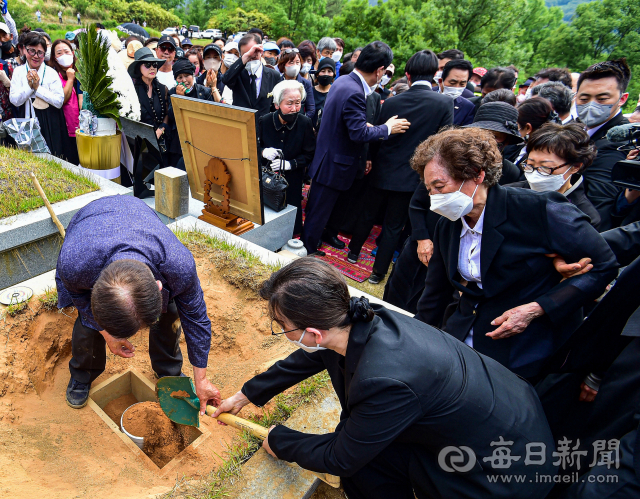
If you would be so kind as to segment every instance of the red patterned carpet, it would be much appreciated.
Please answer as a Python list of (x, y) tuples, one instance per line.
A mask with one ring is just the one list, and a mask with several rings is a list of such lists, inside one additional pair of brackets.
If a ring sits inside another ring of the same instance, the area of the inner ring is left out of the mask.
[[(350, 241), (350, 237), (341, 233), (339, 237), (347, 246), (342, 251), (323, 243), (320, 249), (326, 253), (326, 256), (320, 258), (335, 267), (345, 276), (358, 282), (362, 282), (371, 275), (375, 258), (370, 254), (376, 247), (375, 241), (381, 230), (380, 226), (376, 224), (373, 228), (361, 251), (360, 255), (356, 264), (351, 264), (347, 261), (348, 245)], [(309, 187), (305, 186), (303, 190), (303, 196), (302, 205), (304, 211)]]

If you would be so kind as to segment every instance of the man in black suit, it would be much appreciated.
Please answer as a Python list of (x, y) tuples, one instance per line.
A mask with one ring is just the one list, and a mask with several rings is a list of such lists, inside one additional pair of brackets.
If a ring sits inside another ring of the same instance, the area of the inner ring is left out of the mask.
[(424, 50), (413, 55), (406, 64), (406, 76), (411, 86), (409, 90), (385, 102), (377, 124), (383, 123), (393, 116), (404, 116), (413, 126), (404, 134), (396, 135), (383, 143), (372, 145), (372, 161), (373, 188), (368, 198), (368, 205), (349, 245), (348, 262), (356, 263), (362, 247), (370, 232), (382, 203), (387, 202), (382, 234), (369, 283), (378, 284), (386, 275), (403, 228), (407, 221), (409, 204), (413, 193), (420, 181), (418, 174), (412, 169), (409, 163), (415, 149), (418, 145), (443, 127), (453, 124), (453, 99), (448, 96), (436, 93), (431, 90), (431, 82), (438, 66), (437, 56), (431, 50)]
[(454, 119), (453, 124), (462, 126), (472, 124), (476, 110), (475, 106), (471, 103), (465, 95), (466, 86), (473, 70), (472, 62), (462, 59), (456, 59), (450, 61), (445, 65), (439, 85), (439, 92), (445, 95), (448, 95), (454, 99)]
[[(434, 78), (434, 84), (433, 89), (438, 92), (438, 85), (443, 77), (444, 67), (452, 60), (464, 60), (464, 53), (458, 49), (449, 49), (437, 54), (438, 60), (438, 70)], [(468, 98), (473, 97), (474, 95), (473, 91), (468, 88), (465, 88), (462, 94), (463, 97)]]
[(626, 158), (626, 152), (617, 150), (621, 143), (612, 143), (606, 137), (607, 132), (613, 127), (628, 123), (627, 119), (622, 114), (621, 109), (625, 104), (629, 95), (626, 90), (630, 77), (630, 71), (625, 59), (615, 61), (608, 61), (592, 65), (583, 72), (578, 81), (576, 100), (576, 106), (580, 120), (586, 125), (586, 129), (597, 149), (597, 156), (592, 164), (584, 173), (587, 196), (601, 215), (600, 230), (606, 230), (613, 227), (612, 213), (616, 199), (621, 189), (611, 182), (611, 171), (617, 162)]
[(301, 238), (309, 255), (317, 252), (317, 246), (340, 193), (349, 189), (357, 175), (364, 143), (388, 139), (391, 134), (402, 133), (411, 126), (409, 122), (396, 116), (389, 118), (387, 122), (375, 127), (369, 126), (366, 120), (366, 98), (380, 82), (385, 70), (392, 61), (393, 54), (390, 48), (382, 42), (375, 41), (365, 47), (356, 61), (354, 71), (343, 78), (338, 78), (332, 87), (325, 104), (323, 118), (318, 134), (315, 156), (309, 170), (312, 183), (306, 208), (306, 218)]
[(469, 99), (476, 107), (476, 112), (481, 104), (482, 98), (492, 91), (503, 88), (512, 90), (517, 82), (517, 78), (515, 72), (511, 69), (504, 67), (495, 67), (486, 72), (481, 81), (481, 89), (482, 95), (469, 98)]
[(233, 105), (256, 110), (255, 116), (257, 121), (260, 117), (270, 112), (272, 104), (272, 97), (268, 97), (275, 85), (281, 81), (281, 77), (278, 71), (263, 66), (261, 60), (263, 51), (260, 36), (255, 33), (244, 35), (238, 43), (241, 56), (227, 71), (222, 77), (222, 82), (233, 91)]

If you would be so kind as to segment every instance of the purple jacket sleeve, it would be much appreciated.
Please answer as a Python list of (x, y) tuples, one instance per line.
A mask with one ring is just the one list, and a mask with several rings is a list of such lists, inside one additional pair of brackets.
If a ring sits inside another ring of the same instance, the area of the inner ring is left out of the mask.
[(366, 120), (366, 101), (362, 92), (358, 92), (351, 95), (345, 102), (343, 109), (343, 118), (349, 134), (349, 138), (355, 142), (371, 142), (377, 140), (384, 140), (388, 139), (389, 133), (387, 125), (384, 124), (379, 126), (369, 127)]

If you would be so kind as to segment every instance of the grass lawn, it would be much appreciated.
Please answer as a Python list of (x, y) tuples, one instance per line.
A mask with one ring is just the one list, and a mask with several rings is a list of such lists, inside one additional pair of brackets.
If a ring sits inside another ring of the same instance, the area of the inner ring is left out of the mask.
[(0, 219), (45, 206), (28, 173), (34, 172), (48, 199), (52, 203), (68, 199), (96, 190), (100, 187), (87, 177), (72, 172), (62, 167), (54, 161), (41, 158), (31, 153), (16, 149), (0, 147)]

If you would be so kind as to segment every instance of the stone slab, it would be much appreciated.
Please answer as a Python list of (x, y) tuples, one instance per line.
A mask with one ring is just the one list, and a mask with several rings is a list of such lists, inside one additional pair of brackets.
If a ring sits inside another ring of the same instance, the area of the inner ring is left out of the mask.
[(156, 211), (170, 218), (176, 219), (188, 213), (189, 205), (189, 188), (187, 175), (185, 171), (172, 167), (167, 167), (154, 171), (154, 178), (155, 194), (154, 198)]
[[(239, 499), (253, 499), (258, 497), (262, 499), (308, 499), (322, 482), (310, 472), (271, 457), (261, 448), (243, 467), (243, 477), (233, 486), (229, 496)], [(320, 400), (316, 403), (307, 404), (299, 408), (286, 422), (285, 426), (298, 431), (315, 434), (325, 434), (333, 431), (339, 422), (339, 418), (341, 410), (339, 401), (333, 389), (328, 389)]]
[[(256, 224), (253, 229), (239, 236), (241, 238), (256, 244), (271, 251), (275, 251), (279, 249), (291, 239), (293, 235), (293, 229), (295, 222), (296, 208), (289, 205), (280, 212), (276, 212), (265, 206), (264, 209), (264, 225)], [(195, 199), (189, 195), (189, 208), (186, 216), (191, 216), (197, 218), (201, 215), (204, 207), (204, 203)], [(173, 219), (157, 211), (160, 219), (168, 225), (184, 218), (184, 215)], [(155, 209), (155, 201), (153, 197), (142, 199), (149, 206)]]

